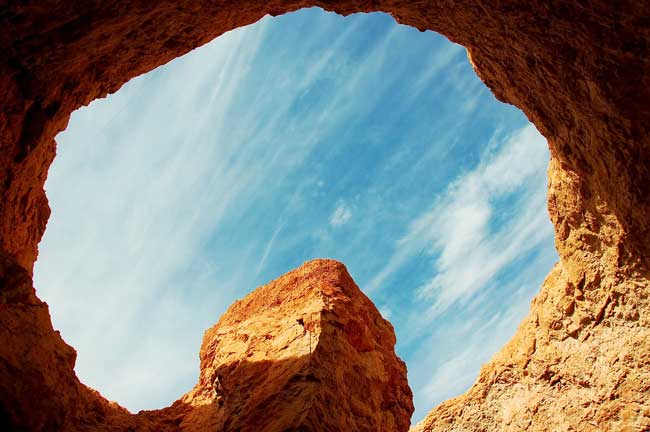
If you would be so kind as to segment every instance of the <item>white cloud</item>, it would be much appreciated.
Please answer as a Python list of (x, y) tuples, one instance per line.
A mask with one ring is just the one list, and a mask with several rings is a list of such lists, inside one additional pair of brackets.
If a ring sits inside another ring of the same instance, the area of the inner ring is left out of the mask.
[[(228, 33), (206, 46), (126, 84), (121, 91), (74, 113), (67, 130), (57, 136), (58, 152), (45, 185), (53, 213), (40, 246), (34, 282), (40, 296), (50, 304), (54, 326), (62, 331), (63, 337), (79, 351), (75, 371), (86, 384), (99, 389), (105, 396), (133, 410), (159, 408), (172, 402), (195, 383), (198, 372), (197, 356), (203, 331), (217, 321), (219, 314), (235, 299), (235, 288), (252, 288), (241, 282), (244, 270), (225, 269), (215, 260), (202, 259), (199, 252), (219, 225), (242, 210), (236, 200), (252, 200), (262, 189), (268, 173), (260, 168), (258, 139), (248, 146), (237, 146), (231, 137), (238, 132), (223, 123), (264, 35), (266, 24)], [(267, 168), (282, 171), (278, 165), (284, 160), (278, 157), (276, 165), (268, 164)], [(294, 157), (304, 156), (305, 152), (292, 151)]]
[[(458, 179), (432, 209), (413, 223), (412, 230), (402, 241), (427, 241), (430, 246), (430, 253), (436, 256), (435, 262), (436, 272), (419, 290), (421, 297), (434, 300), (432, 308), (434, 314), (442, 312), (457, 300), (468, 297), (480, 290), (504, 268), (518, 257), (547, 240), (551, 233), (549, 219), (546, 209), (545, 167), (548, 163), (548, 153), (545, 140), (530, 123), (509, 138), (495, 154), (487, 154), (476, 169)], [(505, 199), (515, 191), (524, 195), (515, 213), (500, 222), (500, 226), (490, 227), (500, 209), (496, 201)]]
[[(279, 185), (292, 167), (299, 166), (323, 138), (348, 122), (354, 110), (370, 109), (373, 101), (354, 96), (363, 89), (377, 98), (378, 81), (367, 80), (368, 71), (386, 60), (386, 38), (373, 49), (377, 52), (341, 78), (331, 98), (325, 98), (314, 108), (295, 109), (305, 90), (320, 85), (317, 79), (324, 70), (336, 71), (340, 57), (334, 47), (343, 45), (365, 22), (356, 20), (332, 41), (327, 56), (312, 48), (331, 34), (326, 25), (300, 37), (304, 69), (273, 59), (272, 69), (253, 70), (254, 61), (273, 55), (260, 50), (272, 20), (269, 16), (256, 25), (231, 31), (197, 50), (123, 86), (119, 92), (74, 113), (66, 131), (57, 136), (58, 154), (50, 171), (46, 188), (52, 211), (35, 270), (35, 282), (39, 295), (51, 305), (53, 324), (79, 353), (75, 370), (82, 381), (132, 410), (153, 409), (168, 405), (195, 383), (198, 372), (197, 354), (203, 331), (217, 321), (219, 315), (243, 291), (254, 287), (251, 280), (265, 269), (276, 250), (287, 221), (280, 216), (263, 242), (251, 237), (234, 251), (223, 251), (221, 256), (204, 257), (207, 243), (225, 221), (242, 219), (260, 197), (270, 193), (268, 184)], [(352, 212), (345, 206), (331, 222), (338, 226), (351, 220)], [(281, 73), (290, 78), (282, 87)], [(342, 18), (331, 14), (322, 21)], [(302, 58), (293, 51), (291, 57)]]
[[(413, 219), (383, 270), (375, 276), (373, 283), (379, 285), (387, 281), (415, 256), (423, 256), (430, 261), (430, 274), (418, 288), (419, 309), (409, 312), (407, 330), (400, 335), (402, 344), (417, 343), (417, 351), (408, 356), (410, 382), (414, 391), (417, 410), (413, 421), (418, 421), (435, 405), (466, 390), (476, 378), (480, 368), (512, 335), (527, 310), (530, 299), (555, 256), (551, 245), (534, 262), (528, 261), (525, 270), (519, 270), (496, 282), (501, 272), (528, 253), (552, 244), (553, 232), (546, 208), (546, 169), (549, 157), (545, 140), (530, 123), (505, 139), (493, 138), (478, 164), (451, 183), (443, 193), (433, 199), (433, 205)], [(500, 297), (510, 292), (507, 304), (485, 306), (481, 304), (491, 301), (490, 296)], [(457, 317), (458, 309), (465, 312)]]
[(509, 293), (507, 303), (495, 311), (493, 307), (488, 309), (480, 308), (472, 312), (468, 312), (458, 319), (446, 320), (444, 326), (440, 326), (418, 344), (419, 350), (407, 359), (409, 366), (409, 380), (414, 394), (416, 410), (412, 421), (417, 422), (423, 418), (429, 410), (443, 401), (461, 394), (469, 388), (477, 378), (480, 368), (511, 338), (519, 324), (528, 311), (531, 297), (538, 289), (542, 279), (549, 269), (550, 262), (556, 258), (543, 253), (530, 263), (526, 272), (519, 274), (496, 291), (491, 291), (491, 295), (498, 295), (498, 291)]
[(352, 212), (344, 203), (340, 203), (337, 207), (332, 214), (330, 218), (330, 226), (335, 227), (341, 226), (347, 223), (352, 217)]
[[(431, 303), (430, 312), (424, 319), (431, 320), (458, 300), (466, 299), (483, 288), (506, 266), (523, 254), (547, 240), (552, 233), (546, 207), (545, 167), (548, 163), (548, 152), (545, 140), (530, 123), (510, 136), (496, 151), (489, 149), (476, 168), (466, 173), (454, 181), (441, 196), (436, 197), (431, 207), (412, 221), (407, 232), (396, 245), (396, 251), (382, 270), (375, 277), (370, 285), (379, 286), (413, 256), (423, 251), (432, 257), (433, 274), (419, 289), (419, 297)], [(516, 197), (520, 196), (515, 213), (500, 219), (500, 225), (496, 222), (500, 209), (498, 201)]]

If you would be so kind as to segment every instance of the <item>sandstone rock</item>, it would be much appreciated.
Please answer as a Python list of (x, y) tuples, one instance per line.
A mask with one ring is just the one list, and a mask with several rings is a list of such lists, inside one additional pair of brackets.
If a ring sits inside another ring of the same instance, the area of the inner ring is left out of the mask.
[[(458, 431), (633, 431), (650, 430), (650, 411), (648, 397), (650, 390), (650, 328), (647, 283), (631, 281), (617, 286), (627, 290), (625, 295), (613, 294), (602, 302), (585, 300), (578, 302), (574, 312), (567, 314), (562, 307), (562, 300), (575, 294), (569, 287), (567, 271), (558, 263), (547, 278), (539, 295), (533, 300), (530, 312), (511, 341), (483, 368), (475, 384), (466, 394), (445, 402), (431, 411), (424, 420), (412, 428), (412, 432)], [(595, 294), (600, 287), (584, 283), (586, 293)], [(638, 309), (646, 311), (642, 318), (627, 312)], [(578, 320), (573, 319), (579, 314), (591, 318)]]
[[(71, 111), (117, 89), (129, 79), (150, 70), (236, 27), (254, 22), (267, 13), (279, 14), (307, 6), (322, 6), (342, 14), (381, 10), (410, 26), (437, 31), (466, 47), (476, 72), (500, 100), (519, 106), (548, 140), (551, 153), (548, 206), (554, 226), (560, 260), (547, 279), (515, 337), (483, 370), (469, 393), (438, 406), (418, 428), (422, 430), (647, 430), (650, 417), (648, 341), (650, 262), (650, 8), (647, 1), (581, 1), (503, 0), (414, 2), (402, 0), (353, 0), (310, 2), (305, 0), (175, 1), (66, 2), (62, 0), (4, 2), (0, 10), (0, 96), (0, 258), (0, 429), (17, 420), (29, 430), (83, 429), (98, 430), (99, 423), (135, 427), (134, 419), (80, 383), (73, 372), (74, 353), (51, 327), (46, 305), (39, 301), (28, 282), (50, 210), (42, 187), (56, 150), (54, 135), (65, 128)], [(364, 332), (354, 323), (347, 330), (362, 353), (369, 348)], [(173, 428), (179, 419), (161, 410), (158, 420)], [(137, 426), (145, 429), (144, 416), (139, 416)]]
[[(198, 385), (169, 409), (182, 419), (179, 425), (182, 430), (193, 431), (217, 430), (250, 432), (299, 430), (308, 431), (408, 431), (413, 410), (412, 395), (407, 383), (405, 364), (394, 354), (395, 336), (390, 322), (383, 319), (371, 301), (360, 291), (342, 264), (331, 260), (314, 260), (257, 290), (231, 306), (219, 322), (205, 333), (200, 353), (201, 369)], [(218, 396), (215, 392), (214, 383), (217, 375), (221, 384)]]

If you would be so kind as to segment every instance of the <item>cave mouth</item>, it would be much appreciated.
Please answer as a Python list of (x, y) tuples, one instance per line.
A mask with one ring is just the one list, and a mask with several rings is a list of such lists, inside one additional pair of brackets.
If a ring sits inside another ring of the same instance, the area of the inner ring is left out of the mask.
[[(547, 139), (552, 158), (549, 167), (548, 210), (555, 229), (559, 261), (548, 276), (515, 336), (488, 364), (473, 387), (461, 397), (434, 408), (423, 427), (427, 430), (524, 430), (532, 426), (563, 430), (570, 424), (581, 430), (647, 430), (650, 426), (644, 385), (650, 378), (647, 320), (650, 243), (648, 237), (650, 166), (641, 162), (650, 160), (650, 124), (647, 103), (650, 98), (650, 15), (643, 2), (588, 4), (570, 0), (558, 6), (542, 2), (460, 2), (444, 0), (433, 2), (329, 2), (324, 6), (341, 14), (381, 9), (414, 28), (434, 30), (466, 47), (479, 76), (499, 99), (519, 107)], [(19, 430), (53, 430), (66, 423), (71, 429), (86, 420), (110, 423), (114, 415), (130, 417), (80, 384), (73, 371), (75, 354), (52, 329), (47, 306), (36, 297), (31, 278), (38, 247), (50, 213), (43, 186), (56, 150), (54, 136), (64, 129), (73, 110), (118, 89), (131, 78), (151, 70), (232, 29), (261, 19), (266, 13), (279, 14), (312, 5), (246, 1), (234, 3), (195, 2), (150, 4), (136, 0), (126, 3), (59, 4), (49, 8), (31, 1), (8, 5), (0, 16), (4, 30), (0, 42), (4, 56), (0, 70), (0, 83), (4, 96), (0, 130), (4, 151), (0, 153), (0, 222), (1, 332), (2, 413)], [(530, 410), (513, 409), (523, 397), (541, 396)], [(597, 401), (584, 395), (586, 391), (605, 396)], [(564, 378), (553, 373), (560, 364)], [(613, 376), (617, 392), (611, 394)]]
[[(235, 298), (314, 257), (327, 256), (341, 260), (397, 330), (398, 352), (411, 368), (411, 386), (416, 394), (416, 421), (441, 400), (464, 392), (475, 379), (479, 366), (509, 339), (557, 255), (552, 242), (553, 232), (545, 207), (547, 150), (545, 141), (517, 108), (498, 103), (470, 67), (464, 49), (431, 32), (420, 33), (381, 14), (341, 16), (310, 9), (273, 18), (228, 33), (201, 48), (126, 84), (122, 90), (73, 114), (69, 128), (57, 137), (59, 150), (46, 185), (52, 213), (34, 273), (39, 295), (50, 304), (54, 324), (79, 352), (77, 371), (80, 379), (133, 411), (168, 405), (196, 382), (199, 338)], [(165, 396), (137, 406), (145, 397), (133, 388)], [(446, 346), (449, 350), (433, 359), (426, 346)], [(467, 341), (463, 347), (453, 347), (458, 338)], [(460, 374), (452, 384), (444, 376)], [(173, 383), (159, 377), (179, 376)], [(444, 327), (449, 336), (434, 330)]]

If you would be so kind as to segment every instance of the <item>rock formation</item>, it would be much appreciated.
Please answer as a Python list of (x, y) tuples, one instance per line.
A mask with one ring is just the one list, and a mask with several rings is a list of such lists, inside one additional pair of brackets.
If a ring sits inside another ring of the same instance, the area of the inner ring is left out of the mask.
[(0, 429), (16, 421), (31, 430), (54, 430), (131, 418), (79, 382), (73, 372), (75, 354), (52, 328), (46, 305), (36, 297), (30, 278), (50, 210), (42, 187), (55, 152), (54, 136), (65, 127), (72, 110), (117, 89), (130, 78), (150, 70), (235, 27), (254, 22), (267, 13), (279, 14), (307, 6), (320, 6), (344, 14), (363, 11), (386, 11), (405, 24), (438, 32), (465, 46), (477, 73), (500, 100), (519, 106), (548, 140), (551, 153), (548, 206), (555, 230), (560, 260), (547, 279), (515, 337), (482, 371), (475, 385), (466, 394), (436, 407), (418, 428), (422, 430), (649, 430), (650, 426), (648, 335), (650, 256), (650, 5), (647, 0), (602, 1), (474, 0), (419, 2), (400, 0), (338, 0), (323, 2), (301, 0), (175, 1), (66, 2), (61, 0), (2, 2), (0, 9), (0, 96), (0, 323)]
[[(408, 431), (413, 410), (412, 395), (407, 383), (406, 367), (393, 351), (396, 340), (392, 326), (379, 313), (373, 304), (358, 288), (342, 264), (331, 260), (315, 260), (254, 291), (242, 300), (233, 304), (219, 322), (205, 333), (200, 353), (200, 375), (198, 385), (168, 409), (181, 419), (179, 426), (183, 431), (278, 431)], [(219, 376), (219, 390), (215, 393), (215, 379)]]
[[(75, 430), (202, 431), (279, 432), (288, 431), (408, 431), (413, 410), (412, 394), (407, 382), (406, 367), (394, 352), (395, 338), (393, 329), (356, 285), (342, 264), (332, 260), (314, 260), (262, 287), (232, 305), (215, 326), (205, 332), (200, 352), (200, 378), (195, 387), (168, 408), (131, 414), (80, 384), (72, 382), (61, 406), (43, 406), (46, 416), (28, 411), (42, 399), (42, 394), (23, 395), (15, 400), (24, 406), (13, 408), (9, 400), (3, 401), (3, 430)], [(73, 364), (75, 352), (59, 340), (58, 355)], [(37, 375), (33, 380), (48, 379), (56, 385), (56, 377)], [(61, 416), (52, 415), (61, 407), (65, 410)], [(27, 357), (38, 368), (38, 359)], [(15, 331), (16, 339), (24, 334)]]

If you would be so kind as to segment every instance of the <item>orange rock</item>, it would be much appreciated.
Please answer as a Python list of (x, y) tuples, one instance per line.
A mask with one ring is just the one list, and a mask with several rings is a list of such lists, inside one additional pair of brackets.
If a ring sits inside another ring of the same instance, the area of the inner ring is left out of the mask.
[[(650, 12), (647, 2), (508, 0), (439, 0), (434, 2), (340, 0), (317, 3), (304, 0), (174, 1), (67, 2), (60, 0), (5, 2), (0, 12), (0, 220), (0, 429), (55, 430), (90, 430), (158, 427), (175, 430), (184, 419), (171, 410), (133, 417), (78, 382), (73, 370), (75, 353), (52, 328), (46, 305), (37, 299), (30, 278), (50, 210), (42, 187), (56, 151), (54, 136), (65, 127), (72, 110), (116, 90), (129, 79), (177, 57), (231, 29), (257, 21), (267, 13), (280, 14), (307, 6), (322, 5), (341, 14), (381, 10), (412, 27), (437, 31), (466, 47), (475, 71), (500, 100), (519, 106), (548, 140), (551, 153), (548, 206), (555, 230), (560, 262), (553, 269), (514, 338), (484, 369), (469, 393), (436, 407), (418, 428), (422, 430), (650, 430), (649, 294), (650, 274)], [(361, 355), (374, 352), (362, 324), (343, 326), (346, 343)], [(349, 408), (360, 415), (368, 414), (362, 400), (350, 402)], [(399, 398), (386, 396), (386, 406), (399, 405)], [(321, 413), (321, 417), (339, 415), (331, 411)]]
[[(198, 384), (170, 409), (182, 412), (181, 429), (191, 431), (217, 430), (266, 431), (302, 430), (363, 431), (408, 431), (413, 410), (412, 395), (407, 383), (405, 364), (394, 354), (395, 335), (389, 322), (383, 319), (373, 304), (358, 288), (342, 264), (332, 260), (317, 260), (309, 262), (234, 303), (215, 326), (206, 331), (200, 352), (201, 370)], [(360, 330), (360, 336), (354, 340), (366, 348), (362, 351), (349, 339), (346, 329), (352, 321)], [(217, 375), (221, 384), (222, 405), (218, 404), (214, 384)]]

